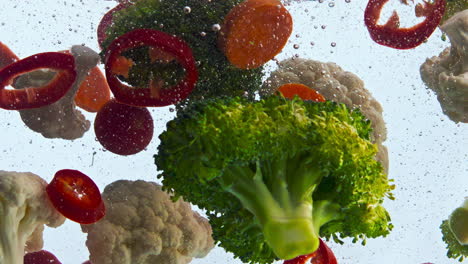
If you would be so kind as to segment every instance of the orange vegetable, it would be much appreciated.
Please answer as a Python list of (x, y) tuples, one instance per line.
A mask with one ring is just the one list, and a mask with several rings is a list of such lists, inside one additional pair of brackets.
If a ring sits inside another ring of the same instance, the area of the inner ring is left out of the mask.
[(175, 57), (169, 53), (164, 51), (160, 48), (156, 47), (149, 47), (149, 56), (152, 63), (158, 60), (165, 63), (168, 63), (176, 59), (175, 58)]
[(19, 59), (14, 52), (10, 50), (8, 46), (7, 46), (1, 42), (0, 43), (0, 69), (19, 60)]
[(218, 46), (224, 53), (230, 62), (237, 67), (243, 69), (253, 69), (261, 66), (270, 60), (282, 50), (292, 32), (293, 21), (291, 15), (279, 0), (247, 0), (233, 7), (225, 18), (218, 39)]
[(289, 83), (281, 86), (278, 90), (284, 97), (291, 99), (293, 99), (295, 95), (299, 96), (302, 100), (310, 100), (318, 102), (325, 102), (326, 100), (324, 97), (315, 90), (305, 85), (296, 83)]
[(123, 56), (119, 56), (115, 61), (112, 66), (112, 73), (117, 75), (121, 75), (125, 77), (126, 78), (128, 78), (129, 71), (131, 67), (135, 64), (132, 60)]
[(89, 112), (98, 112), (105, 103), (110, 100), (111, 96), (110, 89), (106, 79), (104, 75), (100, 69), (96, 66), (97, 67), (92, 68), (87, 77), (81, 84), (77, 93), (74, 100), (77, 106)]

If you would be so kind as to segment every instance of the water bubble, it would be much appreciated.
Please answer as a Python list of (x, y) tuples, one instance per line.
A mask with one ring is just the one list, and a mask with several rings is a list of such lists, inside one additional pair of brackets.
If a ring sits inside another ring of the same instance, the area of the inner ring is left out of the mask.
[(335, 5), (335, 3), (333, 2), (329, 2), (328, 6), (330, 7), (334, 7)]
[(165, 25), (161, 23), (160, 25), (159, 23), (159, 28), (163, 28), (164, 26)]
[(331, 47), (336, 47), (336, 43), (334, 42), (332, 42), (331, 45)]
[(212, 26), (212, 30), (216, 32), (220, 30), (221, 28), (222, 27), (218, 24), (213, 24)]
[(189, 14), (191, 12), (191, 8), (189, 6), (185, 6), (183, 10), (184, 10), (184, 13)]
[(294, 44), (293, 47), (295, 49), (299, 49), (299, 45), (298, 44)]
[(350, 0), (345, 0), (346, 3), (350, 3), (352, 1)]
[(315, 44), (312, 40), (310, 43), (311, 46), (314, 46)]
[(200, 34), (203, 38), (204, 37), (206, 36), (206, 32), (200, 32)]
[(322, 29), (326, 29), (326, 25), (322, 25), (321, 27)]

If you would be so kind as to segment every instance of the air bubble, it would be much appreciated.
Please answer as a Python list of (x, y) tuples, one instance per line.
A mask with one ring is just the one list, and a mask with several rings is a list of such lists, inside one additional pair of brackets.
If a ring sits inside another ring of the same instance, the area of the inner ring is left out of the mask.
[(212, 30), (216, 32), (220, 30), (221, 28), (222, 27), (218, 24), (214, 24), (213, 26), (212, 24)]
[(183, 12), (187, 14), (191, 13), (191, 8), (189, 6), (185, 6), (183, 10), (185, 11)]
[(335, 5), (335, 3), (333, 2), (331, 2), (327, 5), (330, 7), (334, 7)]
[(200, 32), (200, 34), (203, 38), (204, 37), (206, 36), (206, 32)]
[(334, 42), (332, 42), (331, 45), (331, 47), (336, 47), (336, 43)]
[(293, 47), (295, 49), (299, 49), (299, 45), (298, 44), (294, 44)]

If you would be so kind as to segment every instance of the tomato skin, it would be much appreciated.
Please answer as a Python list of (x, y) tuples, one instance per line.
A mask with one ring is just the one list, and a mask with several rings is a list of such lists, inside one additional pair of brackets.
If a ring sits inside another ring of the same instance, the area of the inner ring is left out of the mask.
[(284, 261), (284, 263), (282, 264), (305, 264), (309, 259), (311, 264), (337, 264), (337, 261), (331, 249), (320, 239), (320, 244), (318, 249), (314, 252), (310, 254), (306, 255), (299, 256), (293, 259)]
[(24, 264), (62, 264), (52, 253), (45, 250), (39, 250), (41, 251), (27, 253), (24, 257)]
[(105, 149), (116, 154), (123, 155), (130, 155), (135, 154), (143, 150), (152, 141), (154, 127), (153, 120), (149, 111), (145, 108), (132, 106), (120, 103), (113, 99), (112, 99), (103, 106), (96, 116), (94, 124), (95, 133), (98, 140)]
[(98, 221), (105, 216), (105, 207), (99, 190), (93, 180), (81, 172), (76, 170), (65, 169), (57, 172), (52, 180), (46, 188), (46, 191), (50, 200), (56, 209), (64, 216), (73, 221), (83, 224), (90, 224)]

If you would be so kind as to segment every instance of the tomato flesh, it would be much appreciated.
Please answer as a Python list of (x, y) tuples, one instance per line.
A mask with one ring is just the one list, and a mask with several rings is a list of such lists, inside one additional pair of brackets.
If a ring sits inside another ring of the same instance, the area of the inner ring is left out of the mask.
[(95, 133), (98, 140), (105, 149), (119, 155), (130, 155), (135, 154), (143, 150), (152, 141), (154, 127), (153, 124), (153, 120), (149, 111), (145, 108), (132, 106), (120, 103), (114, 100), (111, 100), (105, 104), (97, 114), (94, 124)]
[(40, 250), (40, 251), (28, 253), (24, 256), (24, 264), (61, 264), (61, 262), (51, 253), (45, 250)]
[(56, 209), (64, 216), (73, 221), (83, 224), (89, 224), (99, 221), (105, 214), (105, 207), (99, 190), (95, 183), (87, 176), (79, 171), (66, 169), (67, 170), (61, 170), (56, 173), (53, 179), (46, 188), (49, 198)]

